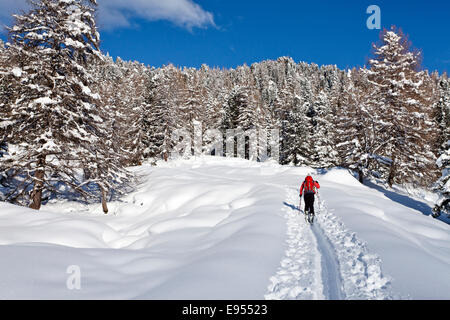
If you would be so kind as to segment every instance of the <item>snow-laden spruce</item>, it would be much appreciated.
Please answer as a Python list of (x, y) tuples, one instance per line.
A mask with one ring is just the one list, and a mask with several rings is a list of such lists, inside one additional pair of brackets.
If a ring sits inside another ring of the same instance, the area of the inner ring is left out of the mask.
[(442, 212), (450, 216), (450, 140), (448, 140), (446, 144), (447, 149), (440, 157), (437, 161), (438, 166), (442, 169), (442, 175), (437, 182), (435, 187), (439, 194), (439, 198), (434, 209), (434, 215), (439, 216)]
[(442, 146), (440, 156), (437, 161), (438, 167), (442, 170), (442, 174), (435, 186), (435, 190), (439, 193), (440, 196), (434, 209), (435, 217), (443, 213), (450, 215), (450, 81), (447, 79), (442, 79), (439, 83), (439, 87), (441, 94), (441, 98), (438, 104), (438, 108), (440, 117), (441, 137)]
[(376, 117), (372, 117), (372, 125), (377, 141), (372, 153), (378, 157), (374, 159), (388, 159), (387, 182), (391, 185), (395, 183), (420, 183), (419, 181), (428, 181), (428, 185), (437, 178), (436, 162), (436, 152), (435, 148), (439, 133), (433, 108), (436, 99), (432, 80), (425, 71), (420, 71), (421, 56), (420, 52), (412, 50), (407, 36), (400, 30), (393, 28), (389, 30), (384, 30), (381, 35), (381, 44), (374, 47), (374, 58), (370, 60), (370, 68), (367, 72), (368, 79), (373, 85), (374, 94), (368, 104)]
[(14, 15), (15, 22), (13, 27), (9, 28), (11, 43), (7, 50), (10, 61), (9, 72), (6, 76), (9, 83), (7, 99), (2, 105), (2, 116), (0, 120), (4, 140), (11, 147), (6, 157), (1, 158), (2, 185), (6, 186), (5, 200), (27, 205), (29, 195), (32, 209), (40, 209), (42, 198), (69, 188), (85, 197), (92, 197), (94, 190), (89, 190), (91, 183), (96, 185), (103, 200), (104, 212), (108, 211), (106, 204), (106, 193), (112, 188), (114, 183), (120, 183), (127, 175), (112, 151), (112, 143), (108, 138), (112, 129), (109, 122), (99, 94), (93, 91), (93, 78), (87, 66), (95, 64), (102, 58), (99, 48), (99, 34), (94, 20), (96, 1), (64, 0), (43, 0), (34, 3), (30, 12), (22, 15)]

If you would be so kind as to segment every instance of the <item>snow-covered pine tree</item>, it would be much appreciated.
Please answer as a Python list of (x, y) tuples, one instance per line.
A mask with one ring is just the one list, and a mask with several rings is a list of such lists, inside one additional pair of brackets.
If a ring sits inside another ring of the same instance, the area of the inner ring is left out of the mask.
[(365, 176), (369, 174), (374, 145), (374, 122), (372, 106), (369, 102), (371, 95), (371, 86), (368, 81), (365, 70), (355, 68), (348, 71), (343, 83), (342, 92), (338, 103), (336, 123), (337, 135), (337, 148), (340, 155), (340, 165), (347, 168), (354, 170), (358, 173), (359, 180), (362, 184)]
[(249, 83), (245, 83), (243, 87), (236, 87), (235, 95), (233, 95), (233, 103), (235, 103), (235, 106), (238, 111), (238, 114), (236, 123), (237, 127), (242, 129), (244, 131), (251, 129), (255, 129), (257, 126), (256, 118), (257, 120), (257, 111), (259, 107), (259, 103), (257, 93), (252, 83), (248, 82)]
[(148, 104), (144, 101), (148, 96), (148, 86), (149, 76), (142, 65), (135, 63), (128, 63), (123, 76), (120, 80), (118, 90), (122, 90), (122, 99), (118, 101), (120, 114), (122, 119), (121, 123), (120, 138), (121, 151), (123, 158), (122, 162), (125, 166), (136, 165), (140, 165), (144, 157), (143, 154), (146, 147), (146, 138), (148, 131)]
[(442, 175), (436, 184), (435, 189), (439, 194), (439, 198), (434, 209), (433, 209), (435, 217), (440, 215), (443, 212), (450, 215), (450, 140), (448, 140), (446, 144), (446, 149), (442, 155), (438, 158), (437, 163), (438, 167), (442, 169)]
[[(190, 68), (182, 71), (179, 75), (177, 83), (178, 85), (178, 101), (175, 106), (179, 115), (179, 120), (176, 126), (180, 129), (186, 130), (190, 135), (191, 139), (194, 139), (195, 124), (201, 124), (204, 117), (205, 116), (206, 106), (205, 102), (206, 98), (205, 90), (201, 81), (200, 74), (197, 70)], [(193, 153), (193, 144), (190, 152)]]
[(244, 91), (241, 86), (235, 85), (234, 87), (228, 95), (227, 103), (224, 106), (224, 117), (222, 125), (222, 128), (224, 131), (228, 129), (233, 129), (237, 128), (238, 124), (239, 114), (239, 110), (242, 106), (246, 105), (246, 97)]
[(125, 125), (125, 117), (121, 111), (121, 107), (123, 104), (128, 102), (123, 94), (129, 90), (128, 83), (124, 81), (128, 87), (124, 87), (120, 85), (124, 77), (124, 69), (119, 61), (116, 64), (111, 57), (106, 56), (98, 64), (90, 65), (90, 70), (94, 78), (93, 91), (99, 93), (101, 98), (101, 109), (103, 110), (109, 115), (106, 127), (109, 132), (108, 135), (111, 142), (111, 149), (122, 162), (129, 157), (123, 150), (124, 143), (123, 133)]
[(324, 168), (331, 167), (336, 165), (338, 161), (338, 154), (334, 147), (335, 145), (334, 140), (335, 136), (334, 129), (335, 126), (333, 116), (334, 116), (329, 98), (325, 91), (321, 89), (316, 96), (316, 99), (308, 114), (310, 118), (311, 127), (310, 128), (310, 138), (313, 143), (312, 144), (310, 152), (311, 157), (310, 162), (311, 167)]
[[(251, 78), (250, 70), (247, 66), (243, 66), (234, 71), (232, 71), (230, 75), (232, 80), (233, 87), (226, 96), (226, 101), (223, 106), (224, 112), (221, 127), (222, 132), (226, 137), (226, 130), (238, 130), (235, 132), (244, 132), (251, 129), (256, 129), (256, 111), (259, 107), (259, 100)], [(234, 151), (236, 156), (238, 155), (237, 151), (237, 137), (235, 137)], [(245, 149), (248, 150), (248, 143), (246, 143)], [(246, 156), (249, 154), (246, 150)], [(227, 153), (231, 151), (228, 149)]]
[(279, 116), (284, 108), (282, 99), (279, 95), (279, 91), (277, 85), (272, 79), (268, 81), (267, 86), (264, 91), (266, 98), (266, 123), (269, 128), (276, 128), (280, 127), (280, 120), (281, 120)]
[(298, 74), (295, 63), (290, 59), (284, 60), (286, 79), (285, 86), (280, 91), (280, 97), (284, 106), (282, 109), (281, 124), (281, 162), (284, 164), (298, 165), (306, 162), (305, 156), (311, 147), (306, 138), (310, 135), (308, 131), (309, 125), (306, 115), (310, 105), (310, 97), (311, 89), (310, 84), (303, 75)]
[(156, 71), (149, 80), (147, 89), (148, 95), (145, 100), (148, 112), (147, 119), (148, 128), (146, 133), (148, 141), (148, 146), (144, 151), (144, 157), (147, 158), (168, 160), (172, 147), (172, 133), (176, 128), (178, 117), (176, 110), (177, 100), (177, 85), (178, 71), (172, 64)]
[(108, 109), (109, 117), (107, 126), (110, 130), (110, 135), (114, 151), (121, 160), (123, 166), (138, 165), (143, 161), (143, 151), (146, 147), (144, 142), (147, 129), (145, 120), (147, 113), (145, 101), (147, 96), (146, 92), (148, 77), (148, 69), (136, 62), (124, 62), (118, 57), (116, 63), (109, 57), (105, 57), (101, 63), (92, 72), (95, 77), (95, 91), (100, 93), (103, 109)]
[[(0, 38), (0, 111), (0, 123), (3, 123), (4, 119), (1, 118), (2, 114), (6, 114), (6, 106), (8, 103), (8, 89), (10, 82), (8, 79), (8, 60), (7, 53), (5, 49), (3, 41)], [(0, 159), (7, 150), (7, 146), (5, 138), (6, 138), (5, 125), (0, 125)], [(0, 172), (0, 183), (2, 180), (2, 176), (3, 172)]]
[(441, 133), (441, 145), (440, 156), (437, 162), (438, 167), (442, 170), (442, 174), (435, 187), (435, 191), (440, 195), (438, 200), (434, 209), (434, 216), (437, 217), (442, 212), (444, 212), (450, 216), (450, 83), (445, 74), (438, 81), (438, 86), (440, 93), (440, 98), (438, 104), (438, 122), (440, 123)]
[(436, 75), (437, 79), (436, 79), (439, 98), (438, 102), (436, 103), (437, 119), (438, 124), (439, 122), (440, 132), (439, 144), (440, 146), (440, 155), (447, 149), (447, 142), (450, 138), (450, 82), (446, 75), (439, 77)]
[(134, 155), (132, 165), (140, 164), (145, 158), (145, 151), (150, 145), (149, 141), (151, 132), (151, 121), (149, 117), (151, 107), (149, 102), (151, 93), (149, 84), (151, 77), (151, 70), (146, 69), (142, 64), (135, 71), (134, 75), (135, 83), (136, 83), (134, 93), (138, 99), (134, 101), (134, 117), (130, 117), (129, 121), (133, 121), (133, 124), (128, 132), (129, 137), (133, 138), (134, 136), (132, 147), (129, 151)]
[(311, 131), (313, 133), (311, 117), (313, 116), (313, 101), (314, 97), (312, 80), (307, 73), (305, 69), (306, 65), (301, 63), (299, 66), (299, 86), (300, 90), (297, 97), (299, 101), (297, 109), (293, 111), (294, 130), (295, 134), (291, 137), (292, 144), (289, 144), (295, 151), (291, 153), (291, 157), (296, 165), (305, 166), (311, 165), (312, 161), (312, 154), (311, 150), (313, 149), (314, 141)]
[(220, 130), (223, 116), (223, 110), (222, 106), (225, 105), (227, 88), (225, 82), (225, 77), (220, 69), (215, 68), (211, 69), (205, 65), (203, 65), (199, 71), (202, 84), (205, 91), (205, 97), (203, 102), (204, 106), (203, 105), (204, 114), (202, 118), (203, 142), (203, 153), (210, 155), (216, 155), (220, 153), (220, 150), (216, 150), (216, 144), (219, 143), (223, 136), (217, 136), (217, 130)]
[[(267, 151), (270, 153), (270, 147), (268, 144), (269, 150), (262, 150), (266, 147), (257, 142), (258, 136), (260, 139), (271, 138), (257, 135), (262, 134), (264, 135), (265, 131), (261, 131), (261, 129), (266, 129), (265, 118), (265, 113), (262, 106), (262, 102), (259, 90), (257, 88), (255, 80), (249, 69), (244, 82), (244, 90), (245, 102), (242, 109), (240, 110), (238, 120), (238, 128), (244, 132), (245, 136), (245, 159), (256, 160), (267, 153)], [(250, 142), (251, 140), (254, 145), (256, 154), (250, 154), (251, 149)], [(277, 127), (272, 127), (269, 129), (277, 129)]]
[[(107, 212), (106, 195), (111, 187), (129, 177), (128, 172), (121, 167), (112, 151), (105, 119), (109, 116), (105, 111), (100, 109), (100, 96), (91, 90), (93, 79), (86, 67), (102, 57), (99, 51), (99, 35), (97, 31), (94, 17), (96, 6), (96, 0), (43, 0), (32, 3), (32, 8), (27, 14), (15, 15), (15, 25), (9, 29), (11, 45), (9, 49), (13, 64), (10, 72), (16, 76), (16, 94), (10, 106), (11, 112), (2, 118), (2, 125), (7, 125), (8, 140), (18, 144), (19, 149), (6, 160), (1, 162), (1, 169), (12, 174), (19, 182), (7, 197), (11, 201), (25, 198), (30, 193), (32, 209), (40, 209), (44, 192), (58, 193), (70, 189), (86, 197), (93, 196), (93, 192), (86, 187), (96, 183), (100, 192), (105, 213)], [(84, 171), (88, 176), (80, 176), (80, 170)]]
[[(288, 109), (282, 127), (282, 141), (281, 160), (283, 164), (300, 165), (308, 163), (307, 156), (311, 147), (310, 140), (308, 140), (309, 134), (308, 128), (310, 124), (306, 115), (305, 107), (306, 106), (301, 104), (301, 98), (297, 95), (294, 99), (293, 107)], [(309, 104), (306, 108), (309, 109)]]
[[(246, 94), (245, 88), (240, 85), (235, 85), (229, 94), (226, 104), (224, 106), (224, 117), (222, 125), (222, 129), (224, 136), (227, 138), (225, 139), (232, 138), (227, 136), (227, 130), (234, 130), (240, 128), (242, 128), (241, 125), (248, 125), (247, 120), (250, 120), (252, 115), (248, 106), (247, 102), (248, 98)], [(237, 139), (235, 138), (233, 150), (234, 150), (234, 155), (232, 154), (232, 150), (226, 148), (226, 153), (229, 155), (237, 156)], [(242, 111), (245, 115), (245, 117), (242, 116)]]
[(377, 129), (379, 142), (375, 150), (377, 159), (389, 160), (390, 165), (386, 177), (389, 184), (398, 183), (412, 183), (426, 186), (436, 179), (436, 152), (435, 145), (437, 137), (437, 127), (433, 119), (433, 97), (431, 83), (429, 76), (426, 72), (419, 72), (421, 57), (420, 52), (413, 51), (406, 35), (394, 27), (390, 30), (382, 30), (381, 35), (381, 44), (374, 47), (374, 58), (370, 60), (369, 80), (373, 83), (374, 89), (378, 94), (374, 103), (376, 107), (374, 109), (379, 119), (378, 123), (381, 127)]

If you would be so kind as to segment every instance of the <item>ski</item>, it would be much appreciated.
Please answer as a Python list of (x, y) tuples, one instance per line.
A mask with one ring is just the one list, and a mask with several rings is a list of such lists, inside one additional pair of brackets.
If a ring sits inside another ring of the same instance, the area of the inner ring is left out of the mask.
[(307, 211), (303, 214), (305, 214), (305, 221), (308, 223), (312, 225), (314, 221), (314, 214), (313, 214), (308, 211)]

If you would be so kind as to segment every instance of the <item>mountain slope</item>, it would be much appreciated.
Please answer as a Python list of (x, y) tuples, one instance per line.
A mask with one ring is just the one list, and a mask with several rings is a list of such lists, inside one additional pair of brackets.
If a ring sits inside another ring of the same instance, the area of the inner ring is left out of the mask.
[[(208, 157), (162, 163), (158, 167), (144, 166), (133, 169), (143, 180), (137, 191), (118, 201), (110, 203), (110, 215), (104, 216), (100, 206), (69, 202), (48, 203), (39, 213), (0, 202), (0, 298), (125, 299), (329, 299), (450, 298), (450, 281), (446, 275), (450, 269), (450, 229), (448, 225), (392, 201), (378, 191), (361, 185), (345, 170), (335, 169), (314, 177), (321, 183), (321, 202), (317, 201), (318, 216), (314, 227), (308, 226), (298, 210), (298, 185), (309, 169), (257, 163), (243, 160)], [(65, 285), (71, 275), (66, 270), (74, 265), (80, 268), (81, 290), (69, 290)]]

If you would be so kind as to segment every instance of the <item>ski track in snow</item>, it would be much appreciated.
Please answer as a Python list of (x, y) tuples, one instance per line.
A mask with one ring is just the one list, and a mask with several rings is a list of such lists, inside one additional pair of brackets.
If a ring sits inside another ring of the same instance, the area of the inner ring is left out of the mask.
[[(359, 240), (354, 233), (348, 231), (340, 220), (326, 208), (325, 200), (316, 199), (316, 217), (312, 227), (306, 222), (302, 213), (293, 207), (284, 206), (283, 211), (287, 220), (287, 243), (288, 247), (276, 275), (270, 278), (270, 283), (265, 298), (269, 300), (297, 300), (324, 299), (331, 300), (354, 299), (396, 299), (400, 298), (392, 293), (390, 287), (390, 278), (383, 276), (381, 269), (381, 260), (375, 255), (368, 252), (366, 244)], [(297, 204), (299, 200), (296, 187), (286, 186), (287, 202), (290, 206)], [(320, 202), (318, 211), (317, 205), (319, 200)]]
[(321, 273), (324, 289), (324, 295), (327, 300), (341, 300), (345, 298), (342, 287), (342, 282), (340, 274), (339, 266), (332, 244), (331, 244), (321, 228), (320, 228), (316, 222), (311, 228), (313, 232), (317, 242), (317, 247), (321, 253)]
[[(303, 217), (299, 212), (284, 206), (283, 209), (287, 222), (287, 242), (288, 248), (285, 253), (285, 257), (281, 260), (281, 265), (275, 276), (271, 277), (268, 291), (264, 298), (270, 300), (313, 300), (324, 299), (323, 292), (323, 287), (320, 272), (320, 257), (316, 249), (316, 243), (315, 238)], [(291, 196), (287, 199), (291, 204), (298, 200)]]

